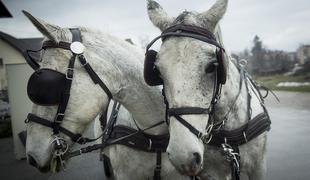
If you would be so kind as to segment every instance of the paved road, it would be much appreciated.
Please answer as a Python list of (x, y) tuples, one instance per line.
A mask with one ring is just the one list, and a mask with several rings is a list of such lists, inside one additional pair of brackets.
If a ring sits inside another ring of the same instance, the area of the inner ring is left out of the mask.
[(277, 92), (278, 96), (280, 97), (281, 103), (276, 103), (272, 97), (267, 100), (267, 103), (272, 121), (272, 128), (268, 137), (267, 156), (267, 179), (274, 180), (306, 180), (310, 179), (310, 93), (291, 93)]
[[(266, 103), (268, 107), (272, 121), (272, 128), (270, 132), (268, 141), (267, 166), (268, 171), (267, 176), (269, 180), (303, 180), (310, 179), (310, 93), (299, 93), (277, 92), (282, 102), (278, 103), (270, 96)], [(79, 180), (90, 179), (95, 180), (103, 179), (102, 165), (98, 160), (98, 154), (92, 154), (73, 159), (66, 172), (53, 175), (47, 174), (42, 175), (35, 169), (29, 166), (23, 161), (18, 161), (14, 160), (12, 150), (12, 140), (10, 139), (0, 139), (0, 172), (0, 180), (8, 179), (17, 180), (21, 179), (26, 180), (43, 180), (47, 179), (52, 180), (61, 179), (72, 180), (70, 179)], [(78, 166), (71, 166), (74, 164), (81, 164)]]

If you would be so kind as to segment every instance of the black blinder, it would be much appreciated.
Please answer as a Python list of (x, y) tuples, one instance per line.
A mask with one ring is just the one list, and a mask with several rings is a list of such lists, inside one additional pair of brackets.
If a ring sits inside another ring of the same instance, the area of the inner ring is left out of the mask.
[(226, 82), (227, 76), (227, 60), (225, 58), (225, 54), (223, 50), (221, 49), (217, 51), (217, 59), (219, 64), (218, 73), (219, 76), (218, 83), (223, 84), (227, 83)]
[(163, 83), (163, 81), (161, 77), (160, 78), (160, 73), (154, 64), (156, 60), (157, 52), (153, 50), (148, 50), (146, 53), (145, 57), (144, 66), (144, 78), (146, 83), (150, 86), (155, 86), (162, 85)]
[(45, 106), (56, 105), (60, 104), (62, 97), (62, 95), (65, 89), (66, 77), (66, 75), (64, 74), (51, 69), (40, 69), (38, 70), (32, 74), (28, 82), (27, 88), (27, 92), (28, 96), (32, 102), (36, 104)]

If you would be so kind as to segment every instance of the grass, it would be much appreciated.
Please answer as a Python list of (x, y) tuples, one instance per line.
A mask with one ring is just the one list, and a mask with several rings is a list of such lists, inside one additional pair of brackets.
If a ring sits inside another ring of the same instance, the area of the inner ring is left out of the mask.
[(291, 87), (277, 87), (277, 84), (281, 82), (310, 82), (310, 75), (306, 75), (290, 76), (278, 75), (280, 74), (276, 75), (268, 76), (259, 76), (254, 77), (255, 80), (261, 84), (273, 90), (289, 91), (306, 92), (310, 92), (310, 86)]

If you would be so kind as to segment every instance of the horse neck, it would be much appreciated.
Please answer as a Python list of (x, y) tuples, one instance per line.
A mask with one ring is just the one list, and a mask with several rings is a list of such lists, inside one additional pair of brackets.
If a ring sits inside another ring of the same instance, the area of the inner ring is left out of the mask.
[[(96, 57), (90, 62), (100, 77), (109, 88), (113, 95), (113, 99), (119, 102), (129, 111), (139, 127), (139, 128), (143, 129), (161, 121), (165, 120), (165, 107), (160, 89), (156, 87), (150, 87), (143, 81), (143, 61), (144, 57), (141, 50), (125, 41), (109, 35), (105, 34), (86, 33), (87, 42), (86, 46), (92, 49), (90, 56)], [(151, 134), (161, 134), (169, 132), (167, 126), (160, 126), (153, 129), (146, 131)]]
[[(222, 121), (230, 110), (231, 108), (231, 111), (226, 118), (230, 120), (225, 121), (225, 128), (230, 129), (236, 128), (236, 127), (240, 126), (240, 124), (244, 122), (246, 115), (246, 97), (246, 90), (243, 84), (241, 90), (241, 91), (236, 103), (236, 105), (232, 104), (237, 96), (238, 96), (239, 90), (240, 74), (238, 70), (230, 58), (227, 62), (228, 63), (227, 68), (227, 79), (225, 85), (222, 86), (221, 94), (221, 98), (218, 103), (217, 105), (215, 117), (217, 122), (218, 122)], [(221, 45), (223, 47), (225, 47), (223, 43), (221, 28), (218, 24), (215, 28), (214, 33), (218, 41)]]
[[(225, 127), (227, 129), (232, 129), (236, 128), (245, 123), (250, 119), (263, 112), (264, 110), (262, 106), (261, 107), (261, 102), (260, 98), (258, 94), (258, 90), (251, 84), (247, 78), (239, 78), (242, 76), (232, 59), (228, 59), (228, 71), (226, 84), (222, 86), (222, 91), (221, 98), (219, 102), (218, 107), (217, 120), (220, 121), (226, 118)], [(248, 112), (249, 108), (251, 111), (251, 117), (248, 117)], [(248, 99), (250, 99), (250, 108), (248, 105)], [(240, 86), (240, 81), (242, 82), (241, 87)], [(228, 115), (226, 113), (232, 111)], [(224, 116), (227, 115), (227, 117)]]
[[(247, 116), (246, 111), (247, 113), (247, 92), (245, 86), (243, 81), (243, 83), (240, 90), (240, 76), (241, 76), (238, 70), (231, 60), (229, 60), (228, 63), (227, 75), (227, 79), (225, 85), (222, 86), (221, 98), (217, 106), (216, 112), (216, 120), (219, 122), (227, 118), (225, 122), (225, 128), (229, 129), (233, 129), (240, 126), (243, 122), (245, 122)], [(235, 103), (235, 101), (236, 97), (237, 99)]]

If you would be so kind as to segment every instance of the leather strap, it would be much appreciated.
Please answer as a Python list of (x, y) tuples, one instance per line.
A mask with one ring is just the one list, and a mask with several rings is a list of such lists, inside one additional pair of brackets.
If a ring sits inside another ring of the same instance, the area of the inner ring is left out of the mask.
[(195, 34), (201, 35), (206, 37), (210, 39), (216, 40), (216, 38), (214, 34), (210, 31), (208, 29), (197, 26), (182, 24), (177, 24), (170, 27), (163, 31), (163, 33), (170, 32), (182, 31), (185, 32)]
[[(73, 133), (69, 130), (61, 126), (59, 126), (59, 131), (70, 137), (72, 141), (81, 144), (85, 144), (85, 143), (94, 141), (93, 139), (85, 138), (80, 134), (75, 134)], [(33, 122), (40, 124), (44, 126), (49, 127), (53, 129), (55, 125), (54, 122), (48, 120), (37, 116), (31, 113), (29, 113), (26, 121)]]
[(173, 116), (182, 124), (191, 132), (200, 139), (203, 135), (203, 134), (189, 123), (181, 117), (177, 115)]
[[(57, 113), (55, 118), (54, 120), (53, 133), (55, 134), (59, 134), (60, 125), (62, 122), (64, 117), (65, 111), (67, 107), (70, 96), (70, 92), (72, 83), (73, 76), (74, 70), (73, 72), (76, 56), (77, 55), (73, 53), (71, 58), (70, 59), (67, 70), (66, 74), (67, 78), (66, 78), (64, 91), (62, 95), (61, 102), (58, 107)], [(71, 28), (73, 29), (70, 29), (72, 36), (72, 42), (77, 42), (75, 41), (82, 42), (80, 31), (80, 30), (76, 28)]]
[(113, 97), (112, 93), (111, 92), (107, 86), (105, 84), (100, 78), (90, 65), (86, 60), (84, 56), (85, 55), (79, 55), (78, 58), (80, 62), (91, 78), (92, 80), (95, 84), (99, 84), (102, 89), (104, 90), (107, 95), (108, 95), (109, 99), (112, 99)]
[[(67, 50), (71, 50), (70, 47), (71, 43), (60, 41), (62, 42), (56, 43), (57, 42), (50, 40), (45, 41), (43, 42), (42, 49), (47, 50), (45, 49), (52, 48), (59, 48)], [(77, 38), (73, 39), (76, 41), (76, 39), (79, 39)], [(74, 42), (73, 40), (72, 42)]]
[(179, 108), (170, 108), (168, 111), (169, 116), (184, 115), (191, 115), (208, 114), (210, 113), (209, 108), (192, 107), (183, 107)]
[(153, 180), (160, 180), (161, 178), (161, 156), (162, 154), (159, 150), (156, 154), (156, 166), (154, 170)]
[(213, 137), (210, 142), (209, 145), (220, 147), (221, 147), (221, 145), (226, 143), (232, 146), (239, 146), (246, 143), (251, 140), (255, 138), (261, 134), (265, 131), (268, 131), (270, 128), (271, 122), (268, 115), (265, 113), (261, 113), (255, 117), (246, 124), (236, 129), (228, 131), (229, 130), (220, 130), (216, 132), (212, 132)]

